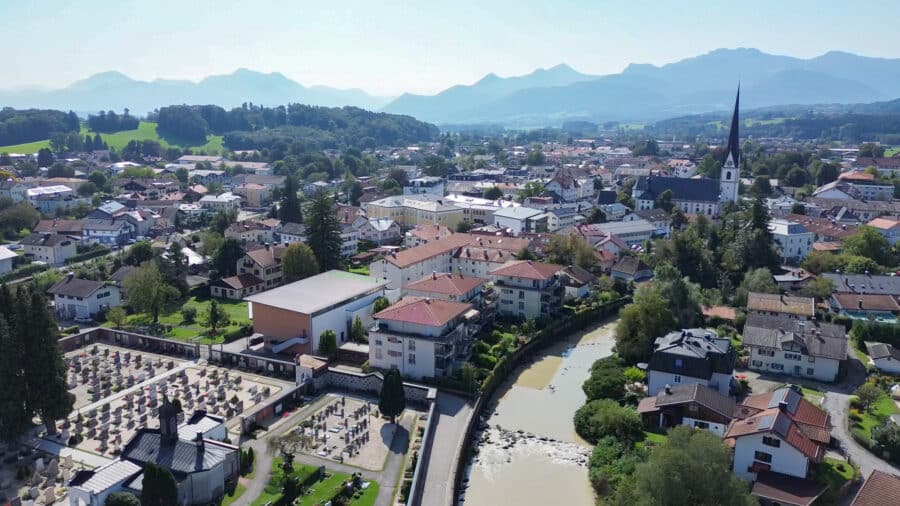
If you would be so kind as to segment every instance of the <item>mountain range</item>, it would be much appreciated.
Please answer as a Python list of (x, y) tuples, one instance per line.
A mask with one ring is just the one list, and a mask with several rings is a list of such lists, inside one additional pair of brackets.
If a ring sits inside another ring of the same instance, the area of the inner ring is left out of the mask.
[(271, 106), (292, 103), (300, 103), (332, 107), (350, 105), (377, 111), (392, 98), (373, 96), (359, 89), (341, 89), (324, 86), (304, 86), (278, 73), (262, 73), (246, 69), (239, 69), (230, 74), (210, 76), (198, 82), (160, 79), (152, 81), (140, 81), (114, 71), (97, 74), (60, 89), (21, 89), (6, 91), (0, 90), (0, 105), (19, 108), (43, 108), (73, 110), (81, 114), (107, 110), (119, 111), (128, 107), (132, 114), (143, 115), (160, 107), (175, 104), (214, 104), (229, 108), (238, 106), (246, 102)]
[(470, 85), (456, 85), (434, 95), (404, 94), (396, 98), (373, 96), (360, 89), (340, 89), (323, 86), (305, 86), (277, 73), (263, 73), (242, 69), (226, 75), (210, 76), (198, 82), (172, 80), (138, 81), (118, 72), (103, 72), (60, 89), (23, 89), (0, 91), (0, 106), (69, 109), (82, 113), (128, 108), (139, 116), (162, 106), (174, 104), (214, 104), (229, 108), (248, 102), (266, 105), (294, 103), (328, 106), (351, 105), (384, 112), (410, 115), (420, 120), (441, 124), (495, 123), (510, 126), (535, 126), (558, 125), (567, 120), (614, 121), (650, 121), (686, 115), (729, 110), (739, 81), (742, 89), (742, 108), (747, 109), (785, 105), (848, 104), (890, 100), (900, 97), (900, 59), (876, 58), (835, 51), (807, 59), (765, 53), (755, 48), (720, 49), (665, 65), (630, 64), (619, 74), (589, 75), (562, 64), (520, 76), (500, 77), (492, 73)]
[(666, 65), (630, 64), (622, 73), (599, 76), (583, 75), (565, 64), (523, 76), (502, 79), (491, 74), (470, 86), (455, 86), (433, 96), (404, 94), (384, 107), (385, 112), (409, 114), (423, 120), (440, 124), (459, 123), (501, 123), (509, 125), (553, 125), (569, 119), (649, 121), (682, 115), (729, 109), (740, 81), (742, 90), (742, 107), (750, 109), (764, 106), (872, 102), (900, 97), (900, 59), (875, 58), (834, 51), (809, 59), (768, 54), (756, 49), (721, 49)]

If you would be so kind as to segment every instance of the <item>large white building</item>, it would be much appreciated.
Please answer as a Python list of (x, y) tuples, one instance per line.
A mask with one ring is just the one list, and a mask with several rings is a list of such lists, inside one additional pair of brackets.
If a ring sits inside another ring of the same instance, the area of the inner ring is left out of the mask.
[(467, 320), (477, 317), (478, 313), (471, 304), (419, 297), (405, 297), (395, 304), (373, 315), (376, 323), (369, 333), (369, 362), (372, 367), (386, 369), (398, 369), (403, 376), (415, 379), (448, 376), (452, 374), (457, 355), (465, 355), (467, 344), (471, 339)]
[(62, 320), (71, 320), (77, 318), (93, 317), (104, 310), (121, 305), (121, 296), (119, 288), (114, 284), (108, 284), (96, 281), (76, 278), (70, 273), (67, 277), (51, 286), (46, 292), (54, 296), (54, 307), (57, 317)]
[(786, 375), (826, 382), (833, 382), (837, 379), (842, 365), (847, 357), (847, 340), (845, 331), (843, 326), (815, 321), (800, 320), (781, 316), (770, 316), (755, 314), (749, 314), (744, 328), (742, 345), (750, 351), (748, 367), (764, 373)]
[(565, 287), (562, 285), (559, 274), (564, 268), (559, 265), (542, 263), (526, 260), (515, 260), (507, 263), (491, 272), (499, 296), (497, 309), (499, 313), (531, 319), (551, 316), (562, 308)]
[(815, 241), (814, 234), (803, 225), (786, 219), (772, 219), (768, 227), (772, 234), (776, 249), (782, 258), (782, 262), (795, 264), (801, 262), (812, 250), (812, 246)]

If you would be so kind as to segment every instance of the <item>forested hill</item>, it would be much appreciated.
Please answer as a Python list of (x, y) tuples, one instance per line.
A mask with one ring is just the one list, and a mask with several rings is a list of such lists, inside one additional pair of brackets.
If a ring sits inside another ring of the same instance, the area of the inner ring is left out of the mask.
[(294, 104), (284, 106), (268, 107), (246, 104), (241, 107), (228, 110), (215, 105), (176, 105), (162, 108), (148, 118), (157, 122), (160, 135), (191, 141), (201, 141), (209, 134), (224, 135), (225, 146), (230, 149), (258, 149), (271, 147), (277, 143), (300, 141), (314, 148), (334, 148), (349, 147), (368, 148), (385, 145), (401, 145), (433, 140), (440, 134), (437, 127), (408, 116), (373, 112), (354, 107), (333, 108)]
[(80, 123), (76, 113), (69, 111), (68, 113), (55, 110), (43, 110), (37, 109), (17, 110), (10, 108), (3, 108), (0, 112), (0, 146), (12, 145), (50, 138), (51, 133), (79, 131)]

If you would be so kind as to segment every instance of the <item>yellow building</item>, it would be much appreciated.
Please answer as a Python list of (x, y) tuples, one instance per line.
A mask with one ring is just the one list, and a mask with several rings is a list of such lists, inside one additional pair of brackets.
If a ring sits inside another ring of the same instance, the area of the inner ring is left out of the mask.
[(458, 224), (463, 221), (463, 209), (447, 203), (441, 198), (435, 199), (418, 196), (399, 196), (389, 197), (371, 202), (366, 205), (366, 212), (369, 219), (380, 219), (385, 218), (394, 220), (404, 228), (412, 228), (419, 225), (434, 224), (444, 225), (454, 231)]

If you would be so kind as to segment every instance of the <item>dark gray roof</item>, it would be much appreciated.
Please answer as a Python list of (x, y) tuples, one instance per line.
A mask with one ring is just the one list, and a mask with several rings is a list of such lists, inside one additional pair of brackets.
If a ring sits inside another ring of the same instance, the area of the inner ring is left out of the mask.
[(306, 231), (306, 228), (304, 224), (290, 222), (282, 223), (280, 233), (290, 235), (304, 235)]
[(655, 350), (648, 364), (648, 370), (665, 372), (698, 378), (709, 379), (713, 373), (732, 374), (735, 356), (729, 340), (718, 338), (714, 332), (703, 329), (685, 329), (681, 331), (673, 332), (655, 340)]
[(51, 286), (46, 292), (54, 295), (64, 295), (84, 298), (89, 296), (99, 289), (103, 287), (104, 283), (85, 279), (73, 278), (69, 279), (68, 277)]
[(122, 282), (129, 276), (138, 269), (134, 266), (124, 265), (116, 270), (110, 277), (110, 279), (118, 283)]
[(634, 211), (634, 214), (648, 221), (660, 221), (664, 220), (668, 221), (669, 215), (664, 209), (658, 208), (647, 210), (638, 210)]
[(802, 355), (840, 360), (847, 359), (847, 340), (842, 326), (814, 321), (802, 321), (785, 317), (757, 315), (749, 315), (743, 331), (743, 346), (782, 350), (790, 343), (800, 348)]
[(645, 264), (642, 260), (635, 256), (626, 256), (621, 257), (612, 268), (613, 271), (620, 272), (634, 276), (641, 271), (651, 271), (650, 267)]
[(737, 404), (735, 400), (712, 389), (703, 385), (695, 383), (696, 384), (680, 385), (670, 387), (668, 392), (664, 389), (657, 394), (656, 401), (657, 407), (695, 402), (728, 418), (732, 418)]
[(73, 241), (68, 236), (48, 233), (34, 233), (20, 240), (20, 244), (24, 245), (39, 246), (50, 246), (65, 245)]
[(832, 281), (835, 293), (839, 293), (880, 294), (900, 296), (900, 276), (869, 275), (865, 274), (848, 274), (824, 273), (823, 276)]
[(674, 200), (713, 202), (718, 202), (720, 190), (719, 179), (690, 179), (674, 177), (654, 176), (638, 177), (635, 188), (638, 192), (639, 198), (646, 200), (656, 200), (665, 190), (671, 190)]
[(887, 343), (875, 342), (865, 342), (868, 354), (873, 359), (887, 358), (889, 357), (900, 361), (900, 350)]
[(615, 203), (617, 196), (617, 192), (612, 190), (603, 190), (597, 192), (598, 200), (598, 205), (606, 205)]
[(167, 468), (177, 477), (196, 472), (208, 470), (225, 461), (228, 455), (237, 450), (227, 447), (214, 444), (207, 441), (202, 447), (193, 441), (178, 440), (174, 443), (163, 445), (161, 441), (159, 429), (140, 429), (122, 451), (121, 458), (143, 465), (149, 461)]
[(85, 220), (83, 227), (84, 231), (94, 230), (97, 231), (118, 231), (128, 226), (128, 223), (123, 219), (102, 219), (90, 218)]

